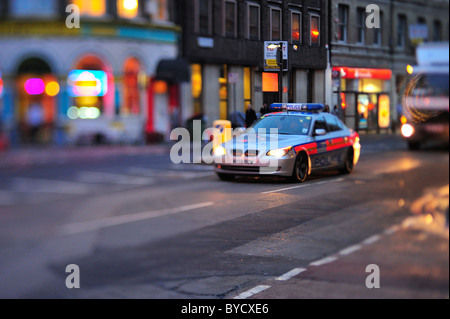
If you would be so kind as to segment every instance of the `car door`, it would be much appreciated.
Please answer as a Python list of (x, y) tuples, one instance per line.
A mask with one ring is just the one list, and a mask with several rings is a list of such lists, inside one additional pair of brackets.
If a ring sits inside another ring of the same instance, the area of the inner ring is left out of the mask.
[(344, 128), (336, 117), (330, 114), (326, 114), (324, 117), (328, 128), (327, 141), (327, 162), (329, 167), (337, 167), (343, 165), (344, 163), (347, 150), (347, 137)]
[[(322, 115), (317, 117), (314, 125), (313, 134), (317, 148), (317, 153), (311, 156), (311, 161), (312, 169), (314, 170), (327, 169), (330, 165), (327, 156), (327, 142), (330, 138), (329, 133), (329, 129), (325, 120), (325, 116)], [(316, 130), (319, 130), (322, 129), (326, 131), (326, 135), (316, 135)]]

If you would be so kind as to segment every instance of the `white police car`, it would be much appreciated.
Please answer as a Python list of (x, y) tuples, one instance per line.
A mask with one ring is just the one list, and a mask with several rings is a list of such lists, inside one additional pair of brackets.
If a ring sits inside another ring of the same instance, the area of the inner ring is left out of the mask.
[(347, 127), (334, 115), (323, 112), (324, 106), (320, 104), (272, 104), (271, 109), (272, 113), (265, 115), (243, 134), (215, 148), (214, 154), (215, 168), (217, 174), (223, 180), (231, 180), (240, 175), (258, 176), (263, 175), (286, 176), (303, 183), (311, 173), (322, 170), (331, 169), (338, 169), (344, 173), (350, 174), (359, 160), (361, 146), (359, 135)]

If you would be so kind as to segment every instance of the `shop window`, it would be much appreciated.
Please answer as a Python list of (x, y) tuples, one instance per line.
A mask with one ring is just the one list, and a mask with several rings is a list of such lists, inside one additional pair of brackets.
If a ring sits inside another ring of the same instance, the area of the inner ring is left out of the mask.
[(71, 119), (85, 119), (89, 120), (98, 118), (105, 113), (107, 109), (111, 109), (113, 114), (115, 93), (114, 84), (114, 79), (110, 71), (105, 64), (99, 57), (92, 55), (87, 55), (80, 60), (69, 74), (68, 81), (68, 88), (69, 94), (72, 98), (72, 103), (66, 115)]
[(140, 98), (140, 89), (139, 80), (141, 73), (141, 65), (139, 61), (135, 58), (130, 58), (125, 62), (123, 84), (123, 106), (121, 112), (122, 115), (138, 115), (141, 113)]
[(128, 19), (132, 19), (137, 17), (139, 13), (139, 1), (137, 0), (117, 0), (117, 13), (120, 18)]
[(85, 16), (100, 17), (106, 14), (106, 0), (72, 0), (72, 3), (78, 6), (80, 10), (80, 14)]
[(263, 72), (262, 76), (262, 80), (263, 92), (278, 92), (279, 90), (279, 84), (278, 73), (275, 73)]
[(9, 2), (9, 7), (11, 15), (18, 17), (41, 16), (52, 16), (58, 14), (58, 0), (13, 0)]
[(201, 100), (203, 89), (202, 66), (199, 64), (193, 64), (191, 67), (191, 77), (192, 93), (194, 108), (194, 114), (198, 114), (202, 112), (202, 104)]
[(249, 67), (245, 67), (244, 70), (244, 105), (252, 104), (252, 75), (251, 68)]
[(222, 69), (221, 70), (221, 74), (219, 79), (220, 89), (219, 87), (220, 107), (220, 119), (224, 119), (228, 118), (228, 69), (227, 65), (223, 65)]

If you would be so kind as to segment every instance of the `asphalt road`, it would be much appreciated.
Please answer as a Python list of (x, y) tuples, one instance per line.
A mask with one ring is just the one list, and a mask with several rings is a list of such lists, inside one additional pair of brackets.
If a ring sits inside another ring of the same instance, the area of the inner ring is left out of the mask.
[[(437, 225), (437, 232), (414, 226), (419, 217), (413, 217), (412, 207), (421, 197), (449, 184), (449, 148), (431, 148), (416, 152), (408, 152), (402, 140), (390, 139), (367, 139), (360, 163), (352, 175), (345, 176), (330, 172), (314, 176), (305, 184), (296, 184), (280, 179), (241, 178), (233, 182), (221, 182), (207, 165), (173, 165), (166, 154), (137, 154), (69, 160), (57, 163), (43, 162), (38, 165), (12, 165), (0, 167), (0, 298), (228, 299), (239, 298), (449, 298), (448, 231)], [(381, 288), (366, 288), (366, 265), (378, 265), (381, 272)], [(67, 289), (67, 265), (78, 265), (80, 272), (80, 289)]]

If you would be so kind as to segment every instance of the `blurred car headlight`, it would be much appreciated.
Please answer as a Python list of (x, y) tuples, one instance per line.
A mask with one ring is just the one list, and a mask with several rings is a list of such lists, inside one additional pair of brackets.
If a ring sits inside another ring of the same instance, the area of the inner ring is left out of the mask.
[(220, 146), (217, 146), (214, 152), (215, 157), (216, 156), (225, 156), (226, 154), (226, 149), (224, 147)]
[(286, 156), (292, 149), (292, 147), (288, 147), (286, 148), (278, 149), (269, 151), (267, 154), (267, 156), (271, 156), (280, 158)]
[(404, 124), (402, 127), (401, 132), (402, 130), (402, 135), (406, 138), (408, 138), (414, 135), (415, 131), (414, 127), (412, 125), (408, 124)]

